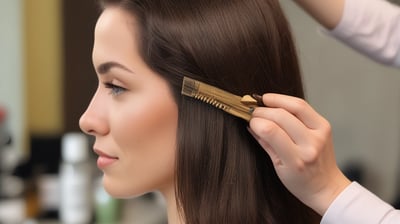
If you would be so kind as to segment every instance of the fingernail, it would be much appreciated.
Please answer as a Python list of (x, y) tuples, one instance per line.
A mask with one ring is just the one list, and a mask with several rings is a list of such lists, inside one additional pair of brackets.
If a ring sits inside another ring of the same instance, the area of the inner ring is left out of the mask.
[(255, 108), (254, 107), (250, 107), (249, 109), (249, 113), (252, 114), (254, 112)]
[(257, 101), (257, 105), (260, 106), (265, 106), (262, 99), (262, 96), (257, 94), (252, 94), (252, 97)]

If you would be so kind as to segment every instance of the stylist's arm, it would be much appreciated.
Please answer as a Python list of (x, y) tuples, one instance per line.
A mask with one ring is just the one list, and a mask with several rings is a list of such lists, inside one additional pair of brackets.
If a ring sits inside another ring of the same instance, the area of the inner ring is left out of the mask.
[(285, 95), (275, 94), (263, 94), (263, 102), (268, 107), (261, 107), (256, 109), (250, 122), (250, 131), (270, 156), (278, 175), (285, 186), (297, 197), (304, 203), (313, 209), (321, 215), (323, 215), (335, 198), (351, 183), (344, 175), (337, 166), (334, 153), (330, 123), (320, 115), (307, 103), (303, 100), (298, 98)]

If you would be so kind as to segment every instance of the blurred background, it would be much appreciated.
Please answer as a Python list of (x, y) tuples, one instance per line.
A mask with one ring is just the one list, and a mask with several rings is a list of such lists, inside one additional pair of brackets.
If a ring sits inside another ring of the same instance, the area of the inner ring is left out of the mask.
[[(58, 181), (62, 160), (61, 149), (63, 136), (68, 133), (79, 132), (78, 119), (86, 108), (97, 85), (97, 80), (91, 62), (91, 50), (93, 42), (93, 31), (98, 13), (95, 1), (63, 0), (0, 0), (0, 184), (0, 223), (21, 223), (25, 220), (35, 223), (58, 223), (60, 218), (59, 206)], [(400, 197), (400, 102), (400, 71), (376, 63), (353, 51), (329, 37), (319, 25), (301, 10), (291, 1), (281, 1), (292, 26), (302, 68), (308, 101), (315, 109), (331, 122), (337, 158), (340, 166), (351, 179), (359, 181), (369, 189), (388, 202), (397, 205)], [(151, 193), (138, 198), (122, 200), (108, 199), (106, 206), (120, 212), (110, 215), (114, 221), (103, 221), (97, 216), (101, 208), (99, 204), (89, 205), (94, 207), (90, 211), (92, 223), (165, 223), (165, 206), (157, 193)], [(99, 174), (96, 169), (90, 148), (87, 161), (93, 169), (92, 196), (94, 203), (102, 190), (98, 183)]]

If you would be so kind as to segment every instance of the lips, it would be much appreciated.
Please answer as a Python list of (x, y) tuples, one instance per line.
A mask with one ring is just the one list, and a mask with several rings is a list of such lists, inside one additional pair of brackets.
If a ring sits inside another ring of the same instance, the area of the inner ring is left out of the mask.
[(97, 166), (101, 169), (103, 169), (111, 165), (116, 162), (119, 158), (117, 157), (112, 156), (105, 153), (97, 149), (94, 149), (95, 153), (99, 156), (97, 160)]

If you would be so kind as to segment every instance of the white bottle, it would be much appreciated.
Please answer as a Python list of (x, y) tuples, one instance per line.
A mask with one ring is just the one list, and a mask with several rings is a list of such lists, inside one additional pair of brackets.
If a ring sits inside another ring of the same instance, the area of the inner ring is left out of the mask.
[(92, 182), (91, 164), (89, 159), (88, 138), (82, 133), (66, 133), (62, 139), (62, 163), (60, 169), (60, 219), (63, 224), (86, 224), (91, 223), (93, 217)]

